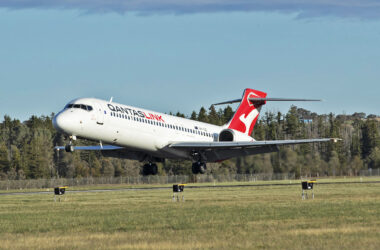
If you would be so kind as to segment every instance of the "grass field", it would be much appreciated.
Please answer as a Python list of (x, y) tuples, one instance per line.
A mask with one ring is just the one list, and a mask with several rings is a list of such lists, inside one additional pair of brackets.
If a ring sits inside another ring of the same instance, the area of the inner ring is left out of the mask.
[(219, 249), (258, 249), (262, 248), (285, 249), (380, 249), (380, 183), (365, 183), (361, 184), (318, 185), (315, 188), (315, 199), (301, 200), (301, 186), (281, 186), (185, 189), (185, 202), (172, 202), (171, 197), (172, 193), (170, 189), (154, 190), (83, 193), (70, 193), (66, 195), (66, 201), (54, 203), (53, 196), (48, 194), (0, 196), (0, 249), (68, 249)]

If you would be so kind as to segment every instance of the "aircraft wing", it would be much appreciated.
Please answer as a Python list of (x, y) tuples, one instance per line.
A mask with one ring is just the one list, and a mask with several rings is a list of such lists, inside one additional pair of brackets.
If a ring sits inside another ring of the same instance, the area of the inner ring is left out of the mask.
[(237, 148), (244, 148), (259, 147), (271, 145), (279, 145), (277, 146), (283, 145), (300, 144), (320, 142), (324, 142), (333, 141), (339, 139), (331, 138), (323, 138), (321, 139), (311, 139), (289, 140), (282, 140), (262, 141), (258, 141), (236, 142), (180, 142), (174, 143), (169, 146), (172, 148), (180, 148), (203, 149), (207, 149), (232, 148), (230, 149)]
[[(107, 145), (99, 146), (101, 145), (97, 145), (93, 146), (74, 146), (74, 150), (92, 150), (96, 151), (109, 150), (114, 150), (123, 149), (123, 147), (115, 146), (111, 145)], [(57, 146), (53, 148), (56, 150), (65, 150), (65, 146)]]
[(311, 139), (289, 140), (256, 141), (238, 142), (176, 142), (172, 143), (169, 147), (175, 149), (183, 151), (188, 151), (190, 152), (195, 151), (199, 153), (203, 158), (203, 160), (211, 162), (225, 160), (234, 157), (244, 156), (258, 154), (262, 153), (277, 152), (278, 150), (278, 146), (287, 145), (303, 144), (308, 143), (326, 142), (331, 141), (335, 142), (341, 139), (331, 138), (322, 138), (320, 139)]
[[(134, 150), (130, 150), (124, 147), (117, 146), (111, 145), (95, 145), (91, 146), (73, 146), (73, 150), (70, 152), (80, 150), (94, 151), (98, 151), (105, 157), (111, 157), (123, 159), (128, 159), (142, 161), (146, 159), (147, 158), (147, 154), (143, 152)], [(65, 146), (57, 146), (53, 148), (57, 151), (64, 150), (65, 152)]]

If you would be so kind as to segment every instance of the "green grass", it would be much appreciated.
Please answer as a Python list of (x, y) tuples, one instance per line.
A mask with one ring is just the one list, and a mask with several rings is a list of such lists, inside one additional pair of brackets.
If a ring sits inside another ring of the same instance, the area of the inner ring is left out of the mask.
[(70, 193), (66, 195), (66, 201), (53, 203), (53, 195), (42, 194), (32, 195), (0, 196), (0, 248), (9, 249), (32, 249), (36, 248), (49, 249), (53, 248), (60, 249), (72, 248), (89, 249), (215, 249), (302, 249), (377, 249), (380, 244), (380, 183), (316, 185), (315, 190), (315, 200), (301, 200), (301, 185), (291, 186), (248, 187), (185, 189), (185, 202), (171, 202), (171, 190), (155, 190), (84, 193)]
[[(118, 189), (137, 188), (162, 187), (172, 187), (172, 184), (100, 184), (96, 185), (69, 186), (68, 190), (74, 191), (81, 190)], [(301, 182), (301, 180), (275, 180), (271, 181), (251, 181), (217, 182), (188, 183), (189, 186), (214, 186), (237, 185), (251, 185), (274, 184), (297, 184)], [(310, 179), (316, 179), (318, 183), (345, 182), (371, 182), (376, 181), (380, 182), (380, 177), (376, 176), (372, 177), (352, 177), (318, 178), (312, 178)], [(53, 192), (53, 187), (49, 188), (45, 188), (37, 189), (36, 188), (30, 189), (18, 189), (0, 190), (0, 194), (5, 193), (15, 193), (38, 192)]]

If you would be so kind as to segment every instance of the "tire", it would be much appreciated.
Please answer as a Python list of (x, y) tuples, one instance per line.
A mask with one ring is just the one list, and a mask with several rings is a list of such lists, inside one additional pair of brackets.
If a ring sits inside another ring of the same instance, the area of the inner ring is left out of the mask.
[(153, 175), (157, 175), (158, 173), (158, 168), (156, 164), (151, 164), (150, 166), (151, 170), (151, 174)]
[(69, 144), (70, 145), (66, 145), (65, 147), (65, 151), (68, 152), (73, 152), (74, 150), (74, 146)]
[(192, 173), (194, 174), (198, 174), (199, 172), (199, 164), (200, 163), (196, 162), (192, 164)]
[(192, 170), (193, 174), (204, 174), (206, 171), (207, 170), (206, 163), (200, 162), (196, 162), (192, 164)]
[(207, 169), (206, 164), (204, 163), (200, 163), (199, 166), (199, 173), (201, 174), (205, 174), (205, 173)]
[(143, 165), (142, 173), (145, 177), (146, 176), (151, 174), (151, 169), (149, 164), (144, 164), (146, 165)]

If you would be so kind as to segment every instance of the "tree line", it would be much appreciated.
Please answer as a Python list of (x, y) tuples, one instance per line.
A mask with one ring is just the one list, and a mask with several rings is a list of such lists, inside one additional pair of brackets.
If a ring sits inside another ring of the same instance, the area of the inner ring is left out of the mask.
[[(252, 135), (257, 140), (274, 140), (335, 137), (343, 140), (337, 143), (319, 143), (280, 147), (279, 152), (235, 158), (218, 163), (208, 163), (207, 172), (211, 174), (228, 174), (233, 173), (244, 174), (267, 173), (293, 173), (297, 176), (328, 176), (357, 175), (361, 169), (380, 168), (380, 118), (375, 115), (366, 115), (362, 113), (356, 113), (352, 115), (317, 114), (293, 105), (286, 114), (268, 111), (261, 114)], [(130, 160), (103, 157), (99, 152), (91, 151), (77, 151), (73, 153), (57, 152), (53, 150), (54, 146), (67, 144), (64, 135), (56, 131), (52, 125), (53, 113), (49, 116), (32, 116), (27, 120), (23, 122), (5, 115), (3, 121), (0, 125), (0, 179), (21, 179), (54, 178), (62, 177), (69, 178), (112, 176), (136, 176), (141, 174), (141, 167), (142, 163)], [(220, 125), (227, 123), (235, 112), (230, 106), (217, 110), (212, 105), (207, 111), (203, 106), (198, 112), (193, 111), (188, 118), (204, 122)], [(187, 161), (167, 160), (163, 163), (158, 163), (159, 175), (191, 175), (191, 162)], [(90, 141), (79, 139), (77, 145), (92, 145)], [(188, 117), (178, 111), (175, 116)]]

